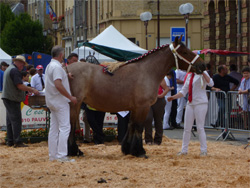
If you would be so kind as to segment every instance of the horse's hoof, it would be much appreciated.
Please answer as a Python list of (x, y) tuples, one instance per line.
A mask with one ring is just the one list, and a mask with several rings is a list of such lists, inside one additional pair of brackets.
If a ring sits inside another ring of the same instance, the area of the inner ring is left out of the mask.
[(148, 159), (148, 156), (145, 154), (137, 156), (140, 158), (142, 158)]
[(84, 154), (79, 148), (78, 155), (76, 156), (80, 157), (84, 157)]

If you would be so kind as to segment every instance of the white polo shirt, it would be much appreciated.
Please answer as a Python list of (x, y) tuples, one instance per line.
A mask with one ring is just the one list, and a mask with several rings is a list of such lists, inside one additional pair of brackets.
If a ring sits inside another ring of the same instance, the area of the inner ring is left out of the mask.
[(71, 94), (70, 90), (69, 83), (67, 75), (65, 71), (62, 67), (59, 61), (55, 60), (56, 59), (51, 59), (51, 61), (47, 67), (46, 66), (45, 77), (45, 93), (46, 105), (52, 110), (56, 110), (67, 103), (71, 101), (70, 100), (64, 96), (57, 90), (55, 86), (54, 81), (58, 79), (62, 80), (62, 83), (65, 88), (69, 94)]
[[(31, 87), (32, 87), (38, 90), (38, 91), (42, 91), (43, 89), (40, 75), (37, 73), (31, 78)], [(42, 78), (44, 82), (45, 85), (45, 74), (42, 74)]]

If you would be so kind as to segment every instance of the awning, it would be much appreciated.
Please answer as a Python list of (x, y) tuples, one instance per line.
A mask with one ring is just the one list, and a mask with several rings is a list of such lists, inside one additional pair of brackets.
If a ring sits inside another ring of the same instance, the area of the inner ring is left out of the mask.
[(104, 46), (96, 44), (90, 42), (86, 42), (82, 44), (85, 46), (87, 46), (102, 54), (112, 58), (118, 61), (127, 61), (138, 57), (142, 54), (129, 51), (118, 49), (106, 46)]
[(199, 55), (200, 54), (207, 54), (209, 53), (218, 55), (223, 56), (238, 57), (236, 56), (250, 55), (250, 53), (244, 52), (231, 51), (225, 50), (220, 50), (208, 49), (205, 49), (201, 50), (194, 50), (193, 52)]

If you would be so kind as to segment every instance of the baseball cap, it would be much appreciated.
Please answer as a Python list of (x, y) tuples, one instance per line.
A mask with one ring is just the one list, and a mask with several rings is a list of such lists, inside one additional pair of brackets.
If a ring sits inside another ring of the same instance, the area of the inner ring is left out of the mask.
[(39, 65), (35, 68), (38, 70), (43, 69), (43, 66), (41, 65)]

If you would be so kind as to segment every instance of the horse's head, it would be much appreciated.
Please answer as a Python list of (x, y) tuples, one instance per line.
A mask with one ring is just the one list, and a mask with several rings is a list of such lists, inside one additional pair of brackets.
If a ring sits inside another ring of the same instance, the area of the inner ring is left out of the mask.
[(205, 64), (202, 58), (195, 54), (182, 43), (181, 44), (182, 35), (180, 38), (176, 37), (174, 42), (170, 45), (170, 48), (175, 58), (176, 66), (177, 69), (187, 70), (187, 72), (191, 71), (192, 72), (196, 72), (197, 74), (201, 74), (206, 68)]

